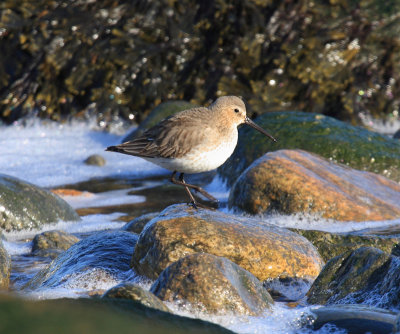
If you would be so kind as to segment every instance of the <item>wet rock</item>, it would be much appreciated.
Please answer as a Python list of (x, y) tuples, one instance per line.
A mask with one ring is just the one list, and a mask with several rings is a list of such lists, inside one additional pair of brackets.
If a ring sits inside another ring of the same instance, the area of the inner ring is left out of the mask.
[(79, 221), (80, 219), (76, 212), (69, 204), (59, 197), (46, 190), (8, 175), (0, 174), (0, 228), (7, 231), (12, 231), (26, 229), (39, 228), (45, 224), (54, 223), (60, 220), (69, 221)]
[(161, 213), (159, 212), (152, 212), (140, 216), (127, 223), (122, 229), (123, 230), (130, 232), (137, 233), (135, 234), (140, 234), (147, 223), (152, 219), (156, 217)]
[(169, 206), (156, 218), (146, 225), (140, 236), (132, 257), (131, 266), (140, 274), (156, 279), (161, 272), (172, 263), (192, 253), (208, 253), (227, 258), (256, 276), (259, 280), (263, 281), (269, 278), (284, 277), (309, 277), (314, 278), (318, 275), (322, 265), (322, 260), (312, 244), (297, 234), (282, 228), (274, 227), (255, 218), (238, 217), (220, 212), (203, 209), (196, 210), (185, 204)]
[(62, 253), (45, 268), (36, 274), (26, 285), (24, 289), (32, 290), (42, 288), (52, 288), (67, 285), (72, 281), (74, 285), (89, 290), (97, 289), (97, 284), (110, 281), (127, 279), (131, 274), (131, 270), (129, 266), (129, 261), (137, 240), (137, 236), (132, 233), (121, 231), (108, 231), (97, 233), (78, 242)]
[(105, 165), (106, 163), (106, 161), (101, 155), (95, 154), (91, 155), (83, 162), (88, 165), (98, 166), (100, 167)]
[[(312, 304), (337, 304), (346, 302), (349, 303), (367, 303), (368, 299), (372, 296), (372, 290), (378, 288), (382, 297), (384, 290), (388, 293), (388, 289), (380, 289), (376, 285), (381, 285), (385, 280), (392, 261), (394, 257), (389, 254), (375, 248), (369, 247), (362, 247), (338, 256), (328, 261), (308, 292), (308, 302)], [(394, 281), (394, 275), (390, 275), (392, 281)], [(376, 306), (383, 306), (376, 302)]]
[(273, 112), (264, 114), (258, 117), (255, 122), (270, 132), (278, 140), (275, 144), (257, 131), (247, 126), (242, 127), (239, 131), (238, 145), (230, 158), (218, 170), (219, 175), (231, 185), (235, 182), (242, 172), (255, 160), (268, 152), (283, 149), (300, 149), (317, 154), (334, 162), (345, 164), (353, 168), (373, 172), (385, 176), (395, 181), (400, 182), (400, 141), (359, 127), (353, 126), (335, 119), (318, 114), (299, 112)]
[(4, 246), (2, 241), (0, 237), (0, 290), (7, 289), (8, 289), (10, 277), (11, 269), (11, 258), (4, 247)]
[(334, 233), (312, 230), (308, 230), (290, 229), (303, 236), (311, 242), (316, 248), (325, 262), (332, 258), (344, 253), (364, 246), (367, 247), (373, 247), (381, 250), (387, 253), (397, 252), (398, 246), (400, 242), (400, 239), (396, 237), (385, 237), (370, 235), (372, 236), (366, 236), (342, 233)]
[(396, 131), (393, 136), (394, 139), (400, 139), (400, 129)]
[(159, 311), (128, 300), (118, 300), (109, 298), (103, 299), (94, 298), (42, 300), (34, 301), (16, 298), (9, 295), (0, 295), (0, 321), (3, 333), (12, 334), (20, 334), (23, 327), (25, 334), (84, 333), (109, 334), (113, 333), (126, 334), (148, 333), (155, 334), (166, 334), (170, 333), (179, 334), (200, 334), (204, 333), (217, 334), (232, 334), (234, 333), (218, 325), (198, 319), (193, 319)]
[(165, 301), (184, 303), (189, 303), (188, 307), (198, 311), (222, 315), (226, 314), (245, 315), (261, 315), (273, 302), (271, 297), (267, 291), (256, 277), (229, 260), (225, 258), (203, 253), (198, 253), (189, 255), (175, 262), (162, 271), (156, 282), (152, 285), (151, 290), (155, 295)]
[(160, 310), (166, 312), (170, 312), (169, 308), (158, 298), (152, 293), (142, 288), (137, 285), (130, 283), (122, 283), (105, 292), (102, 298), (110, 298), (132, 300), (138, 302), (144, 305), (144, 306)]
[(327, 324), (332, 324), (339, 328), (344, 329), (349, 333), (355, 333), (388, 334), (395, 333), (395, 325), (397, 313), (385, 309), (362, 305), (336, 305), (312, 309), (311, 311), (315, 316), (312, 321), (312, 326), (314, 330), (318, 330), (323, 326)]
[(137, 129), (135, 129), (121, 141), (124, 142), (131, 140), (135, 137), (140, 135), (146, 130), (150, 128), (158, 123), (162, 120), (178, 112), (195, 107), (197, 106), (187, 101), (168, 101), (158, 105), (157, 107), (153, 109), (150, 113), (139, 126)]
[(32, 245), (32, 251), (33, 255), (38, 256), (48, 256), (54, 258), (74, 244), (81, 240), (75, 236), (62, 231), (54, 230), (56, 231), (47, 231), (37, 235), (33, 238)]
[(300, 212), (305, 213), (316, 213), (326, 218), (332, 218), (337, 220), (348, 221), (388, 220), (400, 217), (400, 185), (382, 176), (373, 173), (358, 171), (346, 166), (333, 163), (318, 156), (301, 150), (282, 150), (269, 153), (258, 159), (247, 169), (241, 175), (231, 190), (229, 198), (229, 207), (238, 208), (252, 214), (275, 211), (288, 214)]

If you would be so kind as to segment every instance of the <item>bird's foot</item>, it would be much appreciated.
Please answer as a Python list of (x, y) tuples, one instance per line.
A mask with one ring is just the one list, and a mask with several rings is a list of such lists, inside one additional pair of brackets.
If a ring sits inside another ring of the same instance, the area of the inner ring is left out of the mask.
[(215, 206), (210, 206), (200, 203), (196, 201), (191, 201), (193, 202), (188, 203), (188, 205), (193, 207), (194, 209), (198, 210), (200, 208), (211, 210), (215, 211), (218, 207), (218, 204), (215, 208)]

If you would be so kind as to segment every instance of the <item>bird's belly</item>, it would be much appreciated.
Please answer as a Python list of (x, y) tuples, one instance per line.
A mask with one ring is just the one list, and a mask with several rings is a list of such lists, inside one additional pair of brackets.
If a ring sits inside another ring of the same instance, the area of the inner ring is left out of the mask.
[(214, 149), (210, 150), (205, 150), (197, 149), (190, 152), (186, 155), (178, 158), (146, 158), (146, 160), (172, 171), (177, 171), (183, 173), (198, 173), (208, 171), (215, 169), (221, 165), (230, 157), (234, 150), (237, 142), (237, 140), (232, 142), (226, 142), (221, 144)]

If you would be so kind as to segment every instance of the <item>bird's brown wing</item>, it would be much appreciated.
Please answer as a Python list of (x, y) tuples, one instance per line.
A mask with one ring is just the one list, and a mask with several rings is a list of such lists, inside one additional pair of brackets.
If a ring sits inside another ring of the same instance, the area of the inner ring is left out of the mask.
[(202, 144), (206, 144), (210, 134), (211, 130), (207, 123), (199, 124), (199, 118), (203, 119), (206, 116), (208, 109), (204, 108), (199, 108), (188, 111), (179, 113), (172, 117), (165, 119), (155, 126), (147, 130), (140, 136), (132, 140), (116, 146), (112, 146), (106, 149), (126, 154), (143, 157), (166, 158), (178, 158), (184, 156), (192, 149)]

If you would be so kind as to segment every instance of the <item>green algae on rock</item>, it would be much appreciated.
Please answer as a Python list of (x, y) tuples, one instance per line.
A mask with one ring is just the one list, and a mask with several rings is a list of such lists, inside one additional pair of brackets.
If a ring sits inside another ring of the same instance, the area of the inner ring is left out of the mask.
[(187, 304), (186, 307), (191, 308), (195, 311), (221, 315), (231, 314), (238, 315), (260, 315), (266, 310), (270, 308), (273, 301), (271, 297), (260, 281), (253, 275), (229, 260), (225, 258), (205, 253), (197, 253), (188, 255), (173, 263), (160, 273), (158, 278), (151, 287), (151, 291), (160, 298), (165, 301)]
[(277, 143), (266, 140), (264, 136), (248, 127), (244, 127), (239, 130), (238, 144), (232, 156), (218, 170), (220, 176), (232, 185), (243, 171), (255, 160), (268, 152), (283, 149), (300, 149), (317, 154), (335, 162), (347, 165), (353, 168), (373, 172), (385, 176), (395, 181), (400, 182), (400, 141), (359, 127), (353, 126), (330, 117), (318, 114), (294, 111), (292, 112), (272, 112), (261, 115), (254, 121), (259, 125), (269, 131), (272, 135), (278, 139)]
[(398, 246), (400, 243), (400, 238), (396, 237), (385, 237), (374, 235), (366, 235), (366, 236), (354, 234), (342, 233), (335, 233), (313, 230), (290, 229), (293, 231), (303, 236), (307, 239), (314, 245), (325, 262), (326, 262), (332, 258), (361, 247), (373, 247), (381, 250), (386, 253), (397, 252)]
[(13, 231), (17, 230), (39, 228), (46, 224), (55, 223), (61, 220), (68, 221), (79, 221), (80, 217), (70, 205), (58, 196), (46, 190), (34, 185), (11, 176), (0, 174), (0, 228), (6, 231)]
[(400, 9), (397, 1), (366, 0), (350, 2), (326, 1), (262, 1), (246, 0), (232, 3), (226, 0), (202, 2), (159, 0), (127, 2), (119, 0), (58, 2), (46, 0), (5, 0), (0, 3), (0, 116), (9, 122), (34, 111), (41, 116), (59, 119), (68, 115), (82, 115), (82, 110), (94, 110), (100, 119), (109, 121), (117, 114), (127, 119), (135, 118), (140, 122), (144, 115), (162, 101), (185, 99), (202, 105), (219, 95), (243, 95), (259, 114), (265, 110), (294, 108), (336, 116), (342, 119), (357, 120), (360, 110), (377, 115), (393, 115), (398, 111), (400, 86), (398, 13)]
[(11, 267), (11, 258), (4, 247), (2, 240), (0, 238), (0, 290), (3, 290), (8, 289), (10, 279)]
[(229, 330), (209, 322), (171, 314), (166, 312), (162, 312), (128, 300), (118, 300), (109, 298), (101, 299), (88, 298), (74, 299), (59, 299), (40, 301), (34, 301), (10, 296), (0, 295), (0, 321), (3, 333), (12, 334), (18, 334), (22, 333), (29, 334), (53, 334), (82, 333), (111, 334), (115, 333), (122, 334), (141, 334), (145, 333), (158, 334), (201, 334), (205, 333), (214, 334), (234, 334)]
[[(377, 293), (382, 295), (387, 292), (391, 295), (391, 285), (395, 286), (398, 282), (398, 274), (394, 271), (388, 277), (389, 266), (392, 261), (399, 262), (391, 255), (375, 248), (369, 247), (361, 247), (357, 249), (338, 256), (328, 261), (307, 294), (307, 301), (312, 304), (341, 304), (347, 297), (348, 303), (361, 303), (366, 301), (369, 296), (368, 292), (378, 286)], [(393, 301), (398, 305), (400, 301), (395, 296), (394, 300), (386, 299), (386, 307), (393, 306)], [(385, 282), (384, 276), (387, 276), (387, 282)]]

